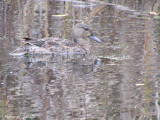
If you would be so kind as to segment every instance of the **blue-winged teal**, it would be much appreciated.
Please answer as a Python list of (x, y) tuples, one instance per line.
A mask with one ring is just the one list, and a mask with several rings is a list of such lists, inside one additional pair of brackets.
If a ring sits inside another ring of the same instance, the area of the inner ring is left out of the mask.
[(26, 53), (33, 54), (75, 54), (80, 53), (84, 54), (88, 52), (91, 44), (89, 39), (94, 40), (98, 42), (101, 42), (94, 34), (91, 29), (90, 29), (88, 25), (82, 23), (76, 24), (72, 31), (72, 41), (69, 41), (65, 39), (64, 40), (57, 38), (52, 38), (36, 39), (24, 38), (26, 41), (25, 45), (18, 48), (10, 54), (13, 55), (22, 55)]

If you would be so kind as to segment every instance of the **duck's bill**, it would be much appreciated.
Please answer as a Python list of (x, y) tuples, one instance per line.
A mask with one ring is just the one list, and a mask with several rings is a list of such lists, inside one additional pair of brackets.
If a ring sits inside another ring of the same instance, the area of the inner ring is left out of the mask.
[(88, 37), (91, 38), (91, 39), (97, 41), (95, 42), (100, 42), (102, 41), (98, 39), (95, 35), (92, 35)]

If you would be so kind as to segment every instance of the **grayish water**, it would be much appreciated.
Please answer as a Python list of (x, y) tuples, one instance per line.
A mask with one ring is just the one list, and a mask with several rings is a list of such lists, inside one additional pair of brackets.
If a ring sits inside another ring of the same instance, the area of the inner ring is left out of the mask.
[[(160, 114), (159, 98), (160, 84), (160, 73), (159, 71), (160, 65), (159, 61), (160, 57), (160, 43), (159, 39), (160, 25), (160, 18), (157, 14), (160, 7), (160, 2), (155, 0), (151, 1), (139, 0), (134, 1), (116, 0), (115, 1), (109, 0), (105, 2), (101, 1), (100, 10), (94, 14), (90, 15), (94, 11), (99, 3), (95, 0), (72, 1), (70, 0), (22, 0), (13, 1), (0, 1), (0, 120), (10, 120), (14, 119), (19, 120), (103, 120), (159, 120)], [(93, 29), (96, 35), (103, 43), (92, 42), (92, 46), (90, 50), (90, 54), (82, 55), (59, 55), (55, 56), (43, 55), (19, 57), (15, 57), (8, 54), (18, 47), (22, 45), (22, 38), (26, 37), (43, 38), (52, 37), (70, 40), (70, 33), (75, 24), (86, 20), (90, 16), (88, 23)], [(105, 7), (102, 5), (108, 3)]]

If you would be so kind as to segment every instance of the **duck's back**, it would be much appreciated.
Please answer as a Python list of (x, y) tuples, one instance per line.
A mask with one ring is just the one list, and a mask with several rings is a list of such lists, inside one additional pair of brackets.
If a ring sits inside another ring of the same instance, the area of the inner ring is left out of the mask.
[(39, 55), (46, 54), (52, 54), (56, 55), (65, 54), (84, 54), (85, 52), (84, 50), (71, 41), (66, 39), (52, 38), (46, 38), (42, 39), (35, 40), (37, 39), (35, 39), (28, 41), (22, 46), (18, 48), (10, 54), (13, 55), (22, 55), (27, 53), (30, 54), (41, 54)]

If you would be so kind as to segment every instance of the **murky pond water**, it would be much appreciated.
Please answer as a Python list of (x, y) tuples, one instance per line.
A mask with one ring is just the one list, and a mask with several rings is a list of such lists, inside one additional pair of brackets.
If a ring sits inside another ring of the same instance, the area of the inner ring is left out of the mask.
[[(95, 0), (84, 0), (80, 1), (68, 0), (32, 0), (16, 1), (1, 1), (0, 4), (0, 88), (0, 120), (60, 120), (159, 120), (160, 114), (159, 98), (160, 84), (160, 74), (159, 70), (160, 66), (159, 60), (160, 56), (159, 28), (160, 20), (158, 13), (160, 2), (155, 0), (151, 1), (139, 0), (135, 1), (131, 0), (119, 0), (103, 2), (99, 3)], [(89, 26), (93, 28), (95, 35), (102, 41), (101, 43), (93, 42), (90, 49), (90, 53), (81, 55), (71, 55), (67, 54), (63, 55), (47, 55), (11, 56), (10, 53), (23, 44), (22, 38), (26, 37), (37, 38), (37, 39), (50, 37), (70, 40), (70, 35), (73, 27), (82, 21), (86, 22)]]

